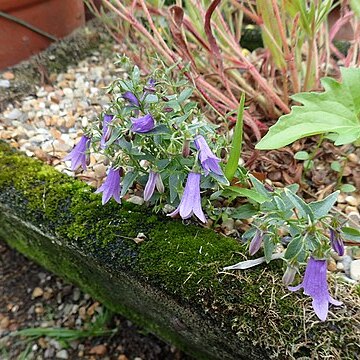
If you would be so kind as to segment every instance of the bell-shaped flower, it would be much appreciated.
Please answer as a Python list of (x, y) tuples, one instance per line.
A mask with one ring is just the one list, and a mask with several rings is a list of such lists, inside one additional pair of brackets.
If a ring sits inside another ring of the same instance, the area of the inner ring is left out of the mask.
[(304, 295), (309, 295), (313, 299), (312, 304), (314, 310), (316, 314), (320, 320), (325, 321), (327, 317), (329, 303), (338, 306), (343, 303), (332, 298), (329, 294), (327, 280), (327, 265), (325, 259), (315, 259), (312, 257), (310, 257), (307, 265), (302, 283), (297, 286), (293, 287), (289, 287), (289, 291), (296, 291), (303, 287), (304, 291)]
[(139, 107), (137, 106), (141, 105), (139, 104), (139, 100), (137, 98), (132, 92), (128, 91), (122, 95), (122, 99), (123, 98), (128, 101), (131, 105)]
[(132, 125), (131, 130), (132, 131), (136, 133), (146, 133), (150, 131), (154, 128), (155, 125), (154, 120), (151, 114), (146, 114), (145, 116), (136, 118), (131, 118)]
[(199, 135), (194, 140), (196, 148), (199, 150), (199, 158), (201, 165), (204, 170), (206, 175), (208, 175), (210, 171), (218, 175), (223, 175), (223, 173), (219, 165), (220, 159), (214, 155), (206, 141), (203, 136)]
[(156, 187), (159, 192), (164, 192), (164, 187), (161, 178), (160, 174), (151, 170), (150, 171), (148, 179), (148, 180), (145, 186), (144, 193), (144, 200), (148, 202), (151, 198), (154, 192), (155, 188)]
[(120, 169), (116, 169), (110, 168), (107, 177), (105, 181), (95, 192), (96, 193), (103, 193), (102, 196), (102, 203), (103, 205), (109, 201), (112, 196), (118, 203), (121, 203), (120, 196), (121, 187), (120, 184), (121, 179), (120, 174)]
[(73, 171), (77, 170), (80, 164), (85, 171), (87, 167), (86, 164), (86, 152), (88, 149), (90, 145), (90, 138), (84, 135), (83, 135), (78, 143), (73, 149), (63, 160), (65, 161), (70, 160), (71, 162), (71, 170)]
[(189, 219), (194, 213), (198, 218), (198, 219), (204, 223), (206, 222), (205, 216), (201, 207), (200, 186), (200, 181), (201, 175), (198, 173), (190, 172), (188, 176), (183, 195), (180, 202), (179, 206), (171, 213), (167, 216), (174, 216), (180, 213), (181, 219)]
[(342, 239), (339, 233), (333, 229), (330, 229), (330, 242), (333, 249), (333, 250), (337, 252), (339, 256), (343, 256), (345, 252), (344, 244)]
[(263, 232), (257, 229), (254, 236), (251, 241), (249, 247), (249, 253), (251, 256), (255, 254), (260, 248), (262, 243), (263, 237)]
[(291, 284), (294, 280), (295, 276), (297, 272), (297, 267), (296, 267), (292, 265), (288, 265), (284, 274), (282, 278), (282, 280), (283, 284), (287, 286)]
[(111, 135), (111, 129), (109, 126), (110, 122), (113, 120), (114, 116), (105, 114), (103, 120), (103, 124), (102, 135), (101, 139), (100, 144), (101, 149), (104, 149), (106, 147), (106, 143), (109, 139)]

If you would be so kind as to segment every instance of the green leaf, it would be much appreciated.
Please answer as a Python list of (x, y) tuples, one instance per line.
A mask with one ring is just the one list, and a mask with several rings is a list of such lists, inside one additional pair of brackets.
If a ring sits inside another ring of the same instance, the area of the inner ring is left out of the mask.
[(299, 235), (293, 238), (293, 239), (288, 245), (285, 252), (284, 258), (288, 260), (293, 258), (297, 257), (298, 254), (300, 254), (304, 245), (302, 239), (303, 238)]
[(298, 211), (300, 216), (301, 217), (306, 218), (309, 216), (312, 221), (314, 220), (314, 214), (310, 206), (303, 200), (298, 196), (290, 191), (290, 190), (286, 188), (284, 189), (285, 193), (290, 200)]
[(333, 161), (330, 166), (333, 171), (337, 172), (341, 172), (341, 168), (342, 168), (340, 163), (337, 161)]
[(360, 242), (360, 230), (350, 227), (345, 227), (341, 228), (343, 238), (346, 240), (357, 242)]
[(354, 185), (350, 184), (343, 184), (342, 186), (341, 184), (340, 191), (345, 192), (352, 192), (356, 191), (356, 187)]
[(245, 94), (242, 93), (238, 110), (237, 120), (236, 123), (230, 151), (229, 158), (224, 171), (226, 177), (230, 182), (233, 178), (235, 173), (238, 166), (239, 159), (241, 155), (242, 146), (243, 130), (243, 118), (245, 98)]
[(257, 178), (250, 174), (249, 177), (253, 186), (258, 193), (262, 195), (266, 198), (269, 199), (271, 198), (271, 194), (270, 193), (264, 186), (261, 181), (260, 182)]
[(138, 175), (138, 172), (136, 171), (129, 171), (131, 172), (127, 172), (123, 179), (122, 183), (122, 187), (120, 196), (123, 197), (136, 179)]
[(336, 201), (338, 197), (339, 193), (339, 191), (335, 191), (335, 192), (326, 197), (325, 199), (318, 201), (313, 202), (309, 204), (308, 205), (313, 212), (315, 220), (323, 217), (327, 215)]
[(171, 133), (167, 126), (163, 124), (161, 124), (155, 127), (150, 131), (143, 134), (144, 135), (152, 135), (167, 134)]
[(246, 197), (258, 203), (262, 203), (266, 201), (268, 199), (261, 194), (254, 190), (250, 189), (242, 188), (234, 186), (228, 186), (224, 191), (224, 195), (228, 192), (232, 193), (230, 192), (237, 194), (235, 195)]
[(193, 92), (193, 88), (185, 88), (179, 95), (177, 100), (178, 100), (179, 103), (183, 102), (189, 98), (192, 94)]
[(272, 240), (270, 236), (264, 236), (263, 240), (264, 252), (266, 263), (268, 263), (272, 260), (271, 259), (275, 245)]
[(300, 151), (296, 153), (295, 152), (294, 158), (298, 160), (305, 160), (309, 159), (309, 154), (305, 151)]
[(257, 214), (258, 211), (257, 210), (253, 205), (248, 203), (240, 206), (234, 210), (234, 211), (231, 215), (232, 218), (237, 219), (248, 219), (252, 217)]
[(359, 0), (350, 0), (350, 5), (352, 10), (353, 10), (357, 17), (360, 17), (360, 4)]
[(271, 127), (266, 135), (256, 146), (257, 149), (274, 149), (283, 147), (299, 139), (307, 136), (330, 133), (333, 137), (335, 141), (335, 145), (340, 145), (353, 142), (360, 138), (360, 123), (359, 119), (360, 107), (360, 69), (356, 68), (341, 68), (343, 82), (340, 83), (331, 78), (323, 78), (321, 82), (325, 90), (323, 93), (310, 92), (297, 94), (292, 96), (292, 99), (303, 104), (303, 106), (293, 106), (290, 114), (281, 116), (276, 124)]

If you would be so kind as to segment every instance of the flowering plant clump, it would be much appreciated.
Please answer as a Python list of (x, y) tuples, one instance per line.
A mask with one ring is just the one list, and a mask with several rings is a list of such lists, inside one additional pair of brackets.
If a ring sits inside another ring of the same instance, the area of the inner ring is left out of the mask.
[[(237, 121), (231, 147), (223, 136), (216, 131), (216, 126), (207, 122), (198, 109), (197, 104), (189, 99), (193, 90), (184, 79), (172, 79), (168, 70), (157, 69), (145, 79), (141, 78), (139, 69), (135, 66), (130, 69), (130, 78), (116, 80), (107, 89), (114, 99), (104, 110), (94, 124), (86, 129), (80, 141), (65, 159), (71, 161), (71, 169), (86, 168), (90, 160), (90, 152), (100, 153), (107, 159), (108, 167), (107, 178), (96, 192), (102, 194), (102, 203), (106, 204), (112, 197), (119, 203), (135, 182), (143, 186), (143, 199), (151, 203), (155, 211), (165, 210), (165, 205), (171, 205), (171, 209), (167, 208), (167, 216), (179, 216), (183, 219), (188, 219), (194, 215), (203, 223), (207, 223), (206, 212), (213, 220), (217, 210), (225, 213), (227, 209), (215, 209), (200, 192), (212, 193), (209, 199), (227, 198), (229, 203), (238, 196), (248, 197), (249, 203), (236, 209), (230, 216), (241, 218), (253, 217), (252, 228), (243, 234), (243, 239), (249, 241), (249, 252), (252, 257), (263, 247), (264, 257), (239, 263), (224, 269), (244, 269), (266, 261), (281, 258), (287, 263), (283, 281), (287, 287), (295, 280), (300, 264), (308, 262), (303, 282), (298, 287), (288, 288), (293, 291), (303, 288), (305, 294), (313, 297), (313, 307), (320, 320), (326, 320), (329, 303), (336, 305), (342, 304), (330, 296), (326, 280), (326, 258), (335, 250), (341, 257), (344, 253), (343, 239), (359, 241), (360, 235), (355, 229), (342, 226), (330, 211), (337, 199), (338, 191), (319, 201), (307, 203), (297, 195), (298, 185), (294, 184), (281, 189), (272, 188), (262, 183), (238, 165), (241, 149), (242, 136), (241, 129), (245, 96), (241, 97)], [(227, 165), (223, 167), (220, 152), (228, 154)], [(125, 67), (130, 67), (127, 58), (123, 57), (119, 62)], [(286, 247), (286, 251), (277, 251), (279, 243)]]
[[(112, 197), (118, 202), (135, 182), (144, 186), (144, 200), (152, 203), (157, 210), (167, 204), (173, 205), (174, 210), (168, 216), (180, 215), (184, 220), (189, 218), (194, 214), (203, 224), (207, 221), (202, 208), (201, 189), (218, 189), (220, 185), (228, 183), (220, 166), (221, 159), (216, 155), (224, 143), (222, 137), (215, 132), (215, 126), (208, 123), (197, 108), (197, 104), (189, 100), (193, 89), (187, 86), (187, 82), (181, 79), (171, 79), (166, 71), (158, 69), (146, 79), (142, 79), (138, 67), (133, 66), (128, 80), (117, 79), (107, 90), (113, 96), (113, 100), (100, 116), (97, 123), (85, 130), (85, 134), (76, 147), (65, 159), (71, 161), (71, 167), (75, 170), (81, 165), (86, 169), (86, 161), (91, 151), (103, 154), (108, 160), (109, 166), (107, 178), (97, 191), (103, 194), (103, 205)], [(130, 66), (125, 56), (119, 60), (123, 66)]]
[[(331, 252), (335, 252), (340, 256), (344, 255), (344, 239), (358, 241), (360, 237), (359, 231), (350, 227), (340, 226), (339, 220), (330, 212), (337, 199), (339, 191), (334, 192), (322, 200), (307, 203), (297, 195), (298, 185), (294, 184), (281, 189), (269, 188), (254, 177), (250, 175), (251, 182), (258, 194), (257, 201), (258, 205), (257, 212), (253, 218), (252, 228), (244, 233), (243, 238), (249, 241), (249, 254), (254, 255), (263, 247), (264, 257), (254, 260), (244, 261), (224, 269), (245, 269), (259, 264), (264, 261), (269, 262), (274, 259), (282, 258), (286, 264), (286, 268), (283, 278), (283, 283), (287, 286), (293, 282), (301, 264), (307, 262), (304, 278), (302, 283), (294, 287), (288, 287), (292, 292), (303, 288), (305, 294), (311, 296), (313, 300), (313, 309), (320, 320), (324, 321), (327, 316), (329, 303), (337, 306), (343, 304), (330, 296), (326, 279), (327, 266), (325, 261), (330, 257)], [(279, 245), (287, 247), (285, 251), (276, 251)]]

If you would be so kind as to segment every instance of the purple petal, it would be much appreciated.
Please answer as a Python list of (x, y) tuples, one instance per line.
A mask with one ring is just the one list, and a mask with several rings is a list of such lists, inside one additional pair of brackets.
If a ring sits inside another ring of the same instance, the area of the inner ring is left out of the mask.
[(132, 105), (134, 105), (138, 107), (139, 105), (139, 100), (137, 98), (132, 92), (128, 91), (126, 92), (121, 96), (126, 100)]
[(210, 171), (218, 175), (223, 175), (223, 173), (219, 165), (220, 159), (214, 155), (206, 141), (204, 137), (200, 135), (197, 135), (194, 140), (195, 146), (199, 151), (199, 158), (201, 165), (202, 166), (204, 170), (206, 175), (208, 175)]
[(301, 282), (299, 285), (291, 287), (290, 285), (288, 288), (289, 290), (294, 292), (297, 291), (303, 287), (303, 285)]
[(132, 124), (131, 131), (135, 132), (136, 133), (145, 133), (151, 131), (154, 127), (155, 125), (154, 120), (150, 113), (145, 115), (145, 116), (137, 118), (131, 118)]
[(159, 175), (158, 173), (151, 171), (150, 171), (147, 183), (146, 184), (144, 191), (144, 201), (149, 201), (152, 196), (154, 192), (157, 179)]
[(327, 303), (326, 299), (316, 300), (318, 299), (313, 299), (312, 304), (313, 308), (315, 313), (321, 321), (325, 321), (327, 317), (328, 311), (328, 301)]

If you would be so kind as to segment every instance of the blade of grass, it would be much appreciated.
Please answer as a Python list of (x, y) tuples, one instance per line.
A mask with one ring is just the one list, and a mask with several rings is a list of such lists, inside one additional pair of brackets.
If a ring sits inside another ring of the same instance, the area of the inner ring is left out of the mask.
[(238, 109), (237, 120), (235, 125), (235, 129), (228, 161), (225, 168), (225, 176), (230, 182), (233, 178), (237, 169), (239, 160), (241, 155), (242, 146), (243, 132), (243, 117), (244, 111), (245, 95), (246, 94), (242, 93)]

